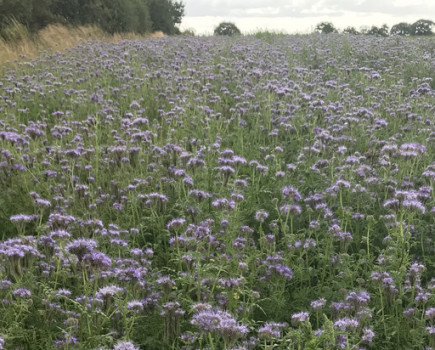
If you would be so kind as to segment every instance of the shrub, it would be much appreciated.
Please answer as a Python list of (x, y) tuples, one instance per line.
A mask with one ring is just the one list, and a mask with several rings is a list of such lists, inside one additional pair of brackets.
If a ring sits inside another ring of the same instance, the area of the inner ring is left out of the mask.
[(229, 36), (240, 35), (241, 33), (240, 31), (234, 23), (228, 22), (222, 22), (215, 28), (214, 33), (216, 35), (225, 35)]

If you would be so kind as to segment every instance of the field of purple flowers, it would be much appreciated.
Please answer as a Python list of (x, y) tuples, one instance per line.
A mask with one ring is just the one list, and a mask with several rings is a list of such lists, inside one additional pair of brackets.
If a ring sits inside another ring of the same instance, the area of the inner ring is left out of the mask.
[(5, 73), (0, 82), (0, 349), (116, 349), (238, 349), (435, 349), (435, 40), (429, 39), (384, 38), (334, 35), (288, 36), (260, 34), (246, 38), (169, 38), (83, 45), (64, 53), (46, 54)]

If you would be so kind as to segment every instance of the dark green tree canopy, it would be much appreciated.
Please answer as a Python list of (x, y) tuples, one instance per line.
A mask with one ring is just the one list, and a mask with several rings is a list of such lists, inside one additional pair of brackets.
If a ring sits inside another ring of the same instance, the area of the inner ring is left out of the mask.
[(433, 34), (433, 28), (435, 24), (433, 21), (425, 19), (420, 19), (411, 25), (411, 31), (412, 35), (420, 35), (424, 36)]
[(385, 23), (382, 27), (373, 26), (368, 30), (366, 34), (369, 35), (373, 35), (385, 37), (388, 36), (389, 32), (388, 27)]
[(98, 25), (104, 30), (110, 33), (131, 31), (141, 33), (153, 31), (162, 31), (167, 34), (173, 34), (179, 31), (177, 27), (184, 15), (184, 2), (175, 0), (0, 0), (0, 32), (14, 21), (25, 25), (31, 31), (40, 29), (48, 24), (56, 22), (73, 25)]
[(226, 36), (240, 35), (241, 33), (240, 31), (234, 23), (228, 22), (222, 22), (215, 28), (214, 33), (216, 35), (228, 35)]
[(331, 22), (322, 22), (318, 24), (315, 29), (316, 32), (324, 34), (335, 33), (337, 32), (337, 30)]
[(404, 36), (408, 36), (412, 34), (412, 28), (411, 24), (404, 22), (403, 22), (393, 25), (390, 31), (390, 35), (397, 35)]
[(346, 28), (343, 31), (344, 34), (350, 34), (355, 35), (360, 34), (358, 30), (355, 29), (357, 28), (350, 26)]

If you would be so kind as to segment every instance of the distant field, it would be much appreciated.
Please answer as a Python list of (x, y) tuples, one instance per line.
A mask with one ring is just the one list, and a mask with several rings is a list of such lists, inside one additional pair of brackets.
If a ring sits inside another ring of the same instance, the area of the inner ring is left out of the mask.
[[(432, 38), (409, 40), (397, 37), (326, 35), (290, 36), (259, 32), (251, 36), (228, 38), (163, 37), (158, 39), (84, 43), (62, 52), (43, 52), (36, 58), (7, 67), (0, 80), (0, 349), (234, 349), (435, 349), (435, 42)], [(70, 42), (58, 42), (61, 49), (78, 44), (86, 32)], [(57, 43), (58, 30), (53, 26), (46, 42)], [(37, 47), (22, 50), (36, 56)]]

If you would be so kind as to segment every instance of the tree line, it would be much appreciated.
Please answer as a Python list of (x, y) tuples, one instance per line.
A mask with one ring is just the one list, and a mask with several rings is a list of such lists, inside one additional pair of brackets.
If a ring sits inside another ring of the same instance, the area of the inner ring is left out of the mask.
[(157, 31), (161, 31), (167, 34), (175, 34), (179, 32), (177, 25), (181, 23), (184, 12), (184, 5), (182, 1), (172, 0), (0, 0), (0, 34), (15, 21), (26, 26), (32, 33), (52, 23), (58, 23), (70, 25), (96, 25), (105, 31), (112, 34), (118, 32), (132, 32), (143, 33)]
[[(344, 29), (342, 33), (355, 35), (360, 34), (374, 35), (386, 37), (390, 35), (411, 36), (426, 36), (434, 34), (433, 30), (435, 26), (435, 22), (425, 19), (421, 19), (412, 24), (404, 22), (399, 23), (392, 26), (391, 29), (385, 24), (379, 27), (374, 26), (363, 28), (359, 31), (354, 27), (351, 26)], [(335, 33), (339, 32), (331, 22), (321, 22), (316, 26), (315, 31), (324, 34)]]

